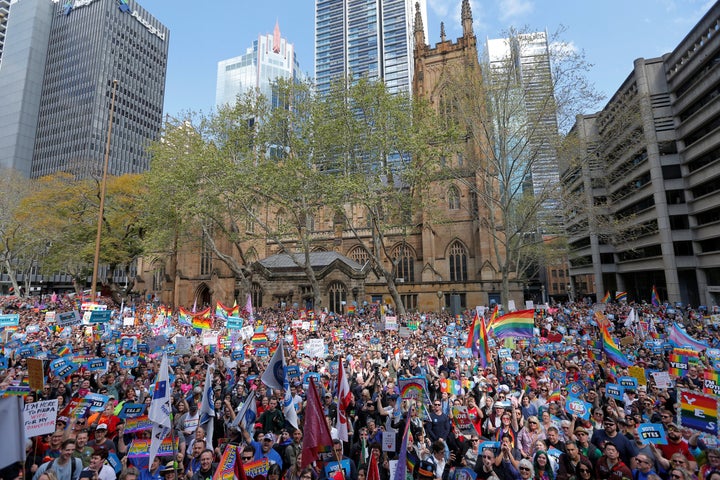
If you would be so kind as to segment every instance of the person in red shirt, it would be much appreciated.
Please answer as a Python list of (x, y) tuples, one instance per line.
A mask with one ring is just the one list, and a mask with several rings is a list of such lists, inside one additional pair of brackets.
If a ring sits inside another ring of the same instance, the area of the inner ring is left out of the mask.
[(672, 456), (677, 453), (682, 454), (687, 460), (690, 466), (691, 471), (697, 471), (697, 464), (694, 457), (690, 451), (687, 443), (683, 440), (681, 431), (675, 423), (668, 424), (666, 429), (667, 445), (656, 445), (663, 457), (658, 459), (664, 469), (669, 469), (671, 465)]
[(620, 459), (619, 451), (613, 443), (608, 441), (605, 444), (603, 448), (603, 456), (598, 460), (595, 471), (596, 471), (596, 478), (602, 480), (632, 480), (632, 473), (628, 466)]

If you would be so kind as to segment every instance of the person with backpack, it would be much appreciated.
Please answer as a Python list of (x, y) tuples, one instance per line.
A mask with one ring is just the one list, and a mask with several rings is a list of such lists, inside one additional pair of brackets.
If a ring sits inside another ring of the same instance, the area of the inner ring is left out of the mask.
[(61, 443), (61, 452), (59, 457), (42, 464), (35, 473), (32, 480), (38, 480), (43, 473), (47, 470), (51, 470), (56, 473), (58, 480), (78, 480), (83, 467), (81, 459), (73, 457), (76, 446), (76, 440), (72, 438), (68, 438)]

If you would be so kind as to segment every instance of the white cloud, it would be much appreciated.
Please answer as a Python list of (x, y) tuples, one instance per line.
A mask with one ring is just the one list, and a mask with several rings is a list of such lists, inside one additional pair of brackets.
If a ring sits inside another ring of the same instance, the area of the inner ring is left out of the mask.
[(454, 7), (457, 2), (453, 0), (428, 0), (427, 4), (435, 13), (438, 17), (443, 18), (447, 16), (451, 6)]
[(502, 20), (506, 20), (524, 15), (530, 13), (534, 10), (534, 3), (530, 0), (499, 0), (498, 6)]
[(571, 53), (578, 53), (579, 49), (577, 47), (571, 40), (570, 42), (552, 42), (548, 47), (551, 52), (555, 54), (560, 54), (565, 56)]

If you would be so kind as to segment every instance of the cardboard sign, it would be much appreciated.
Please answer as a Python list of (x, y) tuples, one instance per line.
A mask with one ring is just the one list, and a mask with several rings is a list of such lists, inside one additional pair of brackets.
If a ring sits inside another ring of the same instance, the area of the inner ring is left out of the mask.
[(392, 452), (396, 451), (396, 431), (382, 431), (382, 451)]
[(672, 388), (673, 382), (669, 374), (666, 370), (662, 372), (652, 372), (652, 375), (655, 381), (657, 388), (662, 389), (667, 389)]
[(467, 412), (467, 406), (452, 406), (450, 411), (453, 422), (462, 435), (467, 436), (473, 435), (478, 436), (480, 435), (469, 416)]
[[(151, 441), (150, 439), (134, 439), (128, 449), (127, 458), (140, 458), (149, 457), (149, 449)], [(158, 451), (157, 456), (173, 456), (178, 448), (178, 439), (175, 439), (175, 443), (174, 448), (171, 442), (171, 438), (167, 437), (162, 442)]]
[(620, 385), (616, 384), (606, 384), (606, 397), (621, 401), (623, 400), (623, 389)]
[(647, 380), (645, 370), (643, 367), (635, 366), (631, 366), (627, 369), (629, 375), (637, 379), (639, 385), (647, 385)]
[(53, 433), (56, 429), (56, 422), (58, 406), (58, 399), (33, 402), (25, 404), (23, 413), (25, 434), (29, 438), (36, 436), (44, 435)]
[(680, 412), (680, 425), (699, 432), (717, 436), (718, 434), (718, 401), (717, 397), (685, 390), (679, 390)]
[(44, 385), (44, 381), (43, 360), (34, 358), (27, 358), (28, 377), (29, 383), (31, 389), (36, 391), (38, 390), (42, 390)]
[(71, 311), (69, 312), (57, 313), (56, 318), (57, 325), (61, 327), (70, 326), (81, 325), (82, 320), (77, 311)]
[(0, 314), (0, 327), (17, 326), (19, 325), (19, 314)]

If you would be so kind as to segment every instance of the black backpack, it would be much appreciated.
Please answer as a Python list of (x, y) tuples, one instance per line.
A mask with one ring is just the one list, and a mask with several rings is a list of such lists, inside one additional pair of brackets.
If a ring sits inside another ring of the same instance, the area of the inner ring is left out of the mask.
[[(74, 480), (75, 476), (76, 466), (76, 460), (81, 460), (75, 457), (71, 457), (71, 480)], [(50, 463), (46, 469), (47, 470), (51, 470), (54, 465), (54, 464), (57, 459), (53, 459)]]

